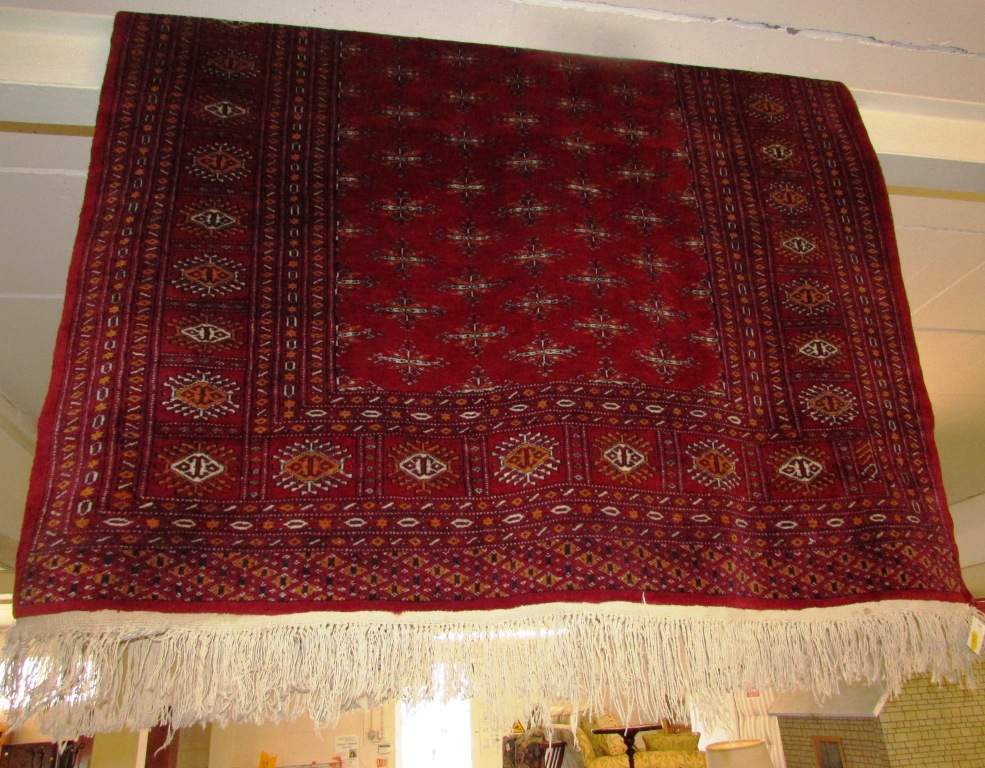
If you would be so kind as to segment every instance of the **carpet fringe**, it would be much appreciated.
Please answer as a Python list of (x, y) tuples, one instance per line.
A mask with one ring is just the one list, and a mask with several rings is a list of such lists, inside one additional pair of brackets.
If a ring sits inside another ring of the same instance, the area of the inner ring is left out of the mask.
[(547, 725), (549, 706), (564, 703), (592, 712), (612, 712), (623, 722), (685, 718), (695, 706), (709, 725), (726, 718), (727, 692), (749, 688), (810, 689), (821, 699), (837, 691), (839, 682), (881, 684), (894, 696), (911, 676), (927, 672), (937, 680), (965, 679), (976, 657), (965, 646), (974, 607), (955, 603), (898, 600), (792, 611), (764, 611), (619, 603), (542, 605), (486, 612), (310, 613), (274, 617), (120, 612), (72, 613), (21, 619), (7, 634), (4, 688), (13, 705), (7, 724), (13, 728), (34, 717), (46, 735), (59, 741), (83, 734), (145, 728), (164, 722), (177, 729), (201, 722), (284, 721), (305, 715), (329, 725), (343, 712), (401, 699), (410, 703), (435, 698), (484, 697), (490, 731), (507, 734), (513, 721), (531, 716), (536, 724)]

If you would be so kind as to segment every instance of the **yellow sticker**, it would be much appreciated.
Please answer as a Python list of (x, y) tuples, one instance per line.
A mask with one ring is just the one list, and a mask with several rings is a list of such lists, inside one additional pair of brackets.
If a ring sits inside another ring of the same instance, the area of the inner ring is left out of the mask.
[(968, 638), (968, 645), (970, 649), (978, 655), (982, 655), (985, 644), (985, 622), (980, 618), (976, 616), (972, 620)]
[(512, 731), (516, 734), (524, 733), (526, 729), (524, 727), (522, 723), (518, 719), (513, 725)]

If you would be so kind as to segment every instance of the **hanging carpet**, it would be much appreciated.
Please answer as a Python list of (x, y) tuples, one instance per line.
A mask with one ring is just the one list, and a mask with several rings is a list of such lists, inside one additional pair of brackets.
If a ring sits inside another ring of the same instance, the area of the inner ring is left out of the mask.
[(884, 183), (849, 92), (840, 84), (791, 77), (312, 29), (123, 13), (117, 19), (51, 388), (44, 412), (17, 573), (17, 625), (8, 638), (8, 681), (20, 717), (36, 715), (53, 738), (126, 727), (310, 715), (324, 721), (349, 708), (435, 693), (434, 670), (444, 664), (445, 692), (481, 696), (506, 726), (538, 705), (565, 701), (638, 718), (681, 717), (691, 703), (713, 713), (728, 691), (748, 686), (832, 690), (838, 679), (880, 681), (893, 691), (913, 672), (959, 676), (970, 662), (962, 645), (973, 610), (963, 587), (912, 338)]

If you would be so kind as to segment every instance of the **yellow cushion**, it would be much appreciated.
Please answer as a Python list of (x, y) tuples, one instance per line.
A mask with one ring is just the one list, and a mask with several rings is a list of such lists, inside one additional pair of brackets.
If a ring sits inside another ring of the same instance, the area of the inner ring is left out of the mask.
[[(626, 753), (627, 749), (621, 734), (610, 734), (606, 735), (590, 734), (596, 755), (618, 756)], [(591, 724), (591, 728), (615, 728), (621, 725), (613, 715), (602, 715), (595, 718)]]
[(668, 751), (694, 751), (698, 749), (699, 734), (691, 732), (686, 732), (674, 734), (662, 731), (644, 732), (642, 736), (647, 750)]
[(596, 757), (593, 745), (587, 733), (579, 726), (576, 731), (576, 737), (583, 760), (587, 763)]

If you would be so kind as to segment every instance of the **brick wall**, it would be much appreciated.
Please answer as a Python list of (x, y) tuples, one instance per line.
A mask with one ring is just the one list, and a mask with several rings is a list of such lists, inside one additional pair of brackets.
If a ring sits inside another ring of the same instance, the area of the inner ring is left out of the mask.
[(818, 768), (811, 736), (828, 736), (841, 738), (845, 754), (846, 768), (896, 768), (889, 760), (880, 723), (876, 718), (829, 718), (807, 717), (779, 717), (783, 748), (786, 759), (787, 768)]
[(890, 763), (894, 768), (924, 768), (928, 766), (946, 766), (956, 768), (980, 768), (985, 765), (985, 663), (980, 663), (976, 670), (976, 690), (969, 690), (959, 685), (935, 685), (926, 678), (919, 678), (908, 683), (900, 699), (888, 702), (879, 719), (882, 727)]
[(779, 717), (779, 723), (788, 768), (817, 768), (812, 736), (834, 736), (842, 739), (845, 755), (846, 768), (939, 768), (982, 768), (985, 764), (985, 662), (976, 667), (976, 689), (970, 689), (954, 684), (935, 685), (927, 678), (917, 678), (908, 683), (900, 697), (887, 703), (879, 718)]

